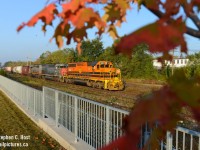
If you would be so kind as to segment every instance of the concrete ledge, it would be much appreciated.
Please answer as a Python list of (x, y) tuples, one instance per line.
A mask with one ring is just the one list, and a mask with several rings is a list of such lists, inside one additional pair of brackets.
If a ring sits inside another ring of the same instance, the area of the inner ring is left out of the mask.
[(44, 131), (57, 141), (60, 145), (62, 145), (65, 149), (70, 150), (93, 150), (94, 148), (89, 145), (85, 142), (81, 140), (80, 140), (77, 142), (75, 142), (75, 137), (73, 133), (69, 131), (65, 128), (61, 126), (57, 127), (56, 128), (55, 121), (49, 118), (42, 118), (42, 117), (38, 115), (34, 116), (33, 113), (29, 110), (25, 106), (20, 104), (20, 102), (15, 100), (14, 97), (13, 97), (8, 94), (1, 88), (0, 89), (8, 98), (12, 100), (13, 103), (25, 114), (38, 126)]

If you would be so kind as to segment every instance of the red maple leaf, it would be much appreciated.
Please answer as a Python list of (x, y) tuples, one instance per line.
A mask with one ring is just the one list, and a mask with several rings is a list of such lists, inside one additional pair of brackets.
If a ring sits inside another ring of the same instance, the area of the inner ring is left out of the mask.
[(137, 45), (141, 43), (145, 43), (149, 45), (149, 51), (154, 52), (165, 52), (171, 50), (175, 48), (181, 44), (182, 48), (182, 51), (186, 51), (186, 44), (184, 40), (183, 34), (186, 30), (185, 25), (180, 19), (170, 23), (163, 19), (162, 18), (161, 20), (146, 26), (122, 38), (118, 45), (117, 44), (116, 50), (118, 53), (122, 52), (131, 55), (132, 53), (133, 48)]

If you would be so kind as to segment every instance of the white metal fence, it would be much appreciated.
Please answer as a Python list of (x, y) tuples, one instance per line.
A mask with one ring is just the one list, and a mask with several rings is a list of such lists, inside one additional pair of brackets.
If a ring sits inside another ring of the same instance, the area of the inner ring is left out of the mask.
[(44, 104), (45, 104), (43, 109), (44, 114), (43, 115), (54, 120), (57, 126), (62, 125), (63, 126), (75, 134), (76, 140), (81, 139), (88, 143), (88, 144), (93, 146), (94, 148), (98, 148), (113, 140), (123, 134), (121, 129), (123, 117), (128, 114), (128, 112), (101, 104), (93, 101), (89, 100), (73, 95), (50, 88), (45, 87), (43, 88)]
[(55, 121), (55, 124), (57, 127), (62, 126), (73, 133), (74, 133), (76, 138), (75, 141), (81, 139), (87, 143), (95, 148), (99, 148), (116, 138), (123, 134), (121, 128), (124, 116), (129, 112), (115, 108), (83, 98), (70, 94), (56, 90), (51, 88), (43, 87), (43, 91), (40, 91), (7, 78), (0, 76), (0, 85), (1, 89), (14, 99), (31, 111), (34, 115), (38, 115), (50, 118)]
[[(63, 126), (68, 130), (75, 134), (75, 142), (81, 139), (90, 145), (95, 148), (99, 148), (123, 134), (121, 129), (123, 121), (123, 119), (129, 112), (115, 108), (99, 103), (64, 92), (56, 90), (51, 88), (43, 87), (43, 92), (4, 77), (0, 75), (0, 88), (16, 101), (23, 105), (32, 112), (35, 116), (39, 115), (39, 116), (51, 118), (55, 123), (56, 127)], [(161, 150), (196, 150), (200, 150), (200, 133), (189, 130), (178, 126), (174, 135), (168, 132), (166, 136), (166, 140), (161, 142), (160, 147)], [(151, 132), (151, 131), (146, 124), (141, 130), (142, 134), (140, 143), (138, 144), (138, 148), (141, 149), (147, 140)]]
[(15, 100), (19, 102), (21, 103), (19, 104), (26, 106), (26, 108), (30, 110), (35, 115), (42, 115), (42, 110), (41, 108), (43, 107), (42, 92), (42, 91), (37, 90), (28, 86), (21, 84), (15, 81), (9, 79), (2, 76), (0, 76), (0, 85), (1, 89), (5, 92), (11, 97)]

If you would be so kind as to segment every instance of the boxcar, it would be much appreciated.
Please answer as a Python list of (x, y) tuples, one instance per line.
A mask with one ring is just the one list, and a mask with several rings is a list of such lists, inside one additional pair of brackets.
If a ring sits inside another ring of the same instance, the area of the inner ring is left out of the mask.
[(8, 66), (9, 67), (4, 67), (4, 70), (7, 72), (12, 72), (12, 67)]
[(30, 66), (29, 67), (29, 72), (30, 76), (35, 76), (39, 77), (41, 72), (39, 70), (39, 65), (32, 65)]
[(22, 75), (28, 75), (29, 73), (29, 66), (22, 66)]

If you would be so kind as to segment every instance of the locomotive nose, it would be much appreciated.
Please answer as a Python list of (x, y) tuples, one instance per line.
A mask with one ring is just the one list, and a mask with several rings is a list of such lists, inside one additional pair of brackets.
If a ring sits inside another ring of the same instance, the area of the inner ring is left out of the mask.
[(120, 69), (117, 69), (116, 72), (118, 74), (120, 74)]

